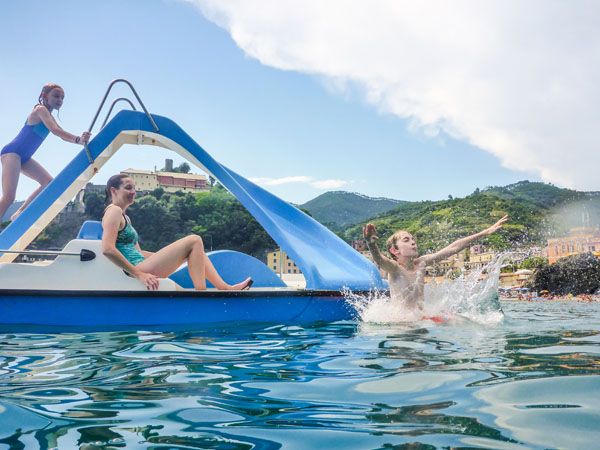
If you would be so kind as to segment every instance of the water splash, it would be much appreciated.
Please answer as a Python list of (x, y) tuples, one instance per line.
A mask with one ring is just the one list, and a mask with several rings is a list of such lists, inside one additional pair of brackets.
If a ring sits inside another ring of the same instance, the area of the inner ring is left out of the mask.
[(459, 321), (463, 319), (482, 324), (495, 324), (501, 321), (504, 317), (498, 297), (498, 287), (500, 270), (506, 260), (513, 255), (509, 253), (501, 253), (485, 266), (479, 269), (474, 269), (467, 273), (463, 272), (458, 278), (437, 283), (431, 282), (425, 285), (425, 302), (422, 310), (408, 308), (402, 299), (390, 298), (388, 293), (376, 290), (365, 296), (356, 294), (349, 290), (344, 290), (344, 295), (348, 302), (357, 312), (362, 322), (375, 323), (400, 323), (405, 322), (436, 321)]

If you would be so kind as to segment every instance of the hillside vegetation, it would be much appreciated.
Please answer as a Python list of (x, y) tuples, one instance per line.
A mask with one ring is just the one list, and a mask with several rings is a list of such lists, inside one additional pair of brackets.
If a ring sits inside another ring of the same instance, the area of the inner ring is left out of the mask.
[[(328, 192), (301, 206), (348, 242), (362, 237), (362, 226), (367, 222), (373, 222), (377, 226), (381, 246), (395, 230), (404, 229), (416, 235), (421, 252), (438, 249), (461, 237), (483, 230), (504, 215), (509, 215), (510, 220), (500, 232), (480, 241), (497, 250), (534, 245), (544, 246), (548, 237), (565, 233), (571, 227), (586, 225), (596, 226), (600, 225), (600, 193), (568, 190), (542, 183), (522, 181), (505, 187), (492, 187), (474, 192), (467, 197), (436, 201), (409, 202), (386, 199), (375, 199), (347, 192)], [(265, 252), (277, 246), (259, 224), (231, 194), (217, 184), (210, 192), (169, 194), (160, 189), (139, 198), (127, 211), (139, 233), (143, 248), (154, 251), (190, 233), (196, 233), (203, 237), (207, 248), (239, 250), (264, 260)], [(82, 221), (88, 219), (100, 219), (103, 211), (103, 198), (89, 193), (85, 195), (86, 212), (84, 216), (52, 223), (33, 243), (34, 248), (62, 248), (67, 241), (74, 238)]]
[[(126, 210), (134, 226), (138, 232), (142, 248), (149, 251), (155, 251), (191, 233), (202, 235), (206, 250), (228, 249), (243, 252), (264, 260), (267, 251), (276, 248), (276, 244), (258, 223), (246, 210), (237, 199), (219, 185), (215, 185), (211, 191), (193, 194), (180, 192), (172, 194), (157, 189), (146, 195), (138, 197), (135, 203)], [(93, 193), (89, 193), (84, 197), (86, 212), (84, 216), (67, 222), (54, 222), (44, 230), (32, 245), (33, 248), (63, 247), (69, 240), (74, 238), (83, 220), (101, 220), (104, 208), (103, 198)]]
[(359, 194), (341, 191), (335, 191), (331, 192), (327, 192), (299, 206), (303, 209), (309, 212), (315, 219), (331, 228), (336, 229), (361, 222), (397, 207), (408, 202), (384, 198), (373, 198)]
[[(523, 181), (506, 187), (492, 187), (482, 191), (478, 189), (468, 197), (438, 201), (430, 201), (405, 203), (371, 220), (377, 226), (381, 246), (395, 230), (403, 229), (415, 234), (421, 252), (438, 249), (461, 237), (481, 231), (506, 214), (510, 217), (510, 222), (506, 224), (500, 232), (486, 238), (482, 243), (499, 250), (530, 245), (544, 245), (548, 237), (566, 232), (570, 227), (586, 225), (598, 225), (600, 221), (600, 194), (593, 192), (581, 192), (558, 188), (544, 183)], [(348, 241), (361, 237), (364, 222), (346, 228), (339, 234)]]

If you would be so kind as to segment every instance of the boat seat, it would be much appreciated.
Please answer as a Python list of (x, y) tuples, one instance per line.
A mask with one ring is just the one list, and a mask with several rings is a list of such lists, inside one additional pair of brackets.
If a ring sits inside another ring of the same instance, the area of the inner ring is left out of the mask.
[(103, 230), (102, 225), (100, 221), (96, 221), (88, 220), (83, 223), (81, 227), (77, 236), (77, 239), (94, 240), (101, 240), (102, 238)]
[[(54, 261), (44, 265), (23, 263), (10, 263), (0, 264), (0, 285), (4, 289), (31, 289), (34, 285), (36, 290), (75, 290), (108, 291), (145, 291), (146, 287), (136, 279), (126, 274), (102, 253), (101, 240), (93, 239), (77, 239), (70, 241), (62, 251), (78, 253), (83, 249), (92, 250), (97, 256), (91, 261), (82, 261), (76, 256), (58, 255)], [(160, 279), (159, 291), (174, 291), (182, 289), (172, 279)]]

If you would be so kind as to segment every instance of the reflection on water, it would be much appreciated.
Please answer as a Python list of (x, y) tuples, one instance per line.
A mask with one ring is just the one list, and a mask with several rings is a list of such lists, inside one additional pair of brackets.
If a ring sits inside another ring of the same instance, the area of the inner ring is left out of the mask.
[(600, 439), (597, 424), (600, 420), (600, 318), (600, 305), (571, 302), (503, 302), (504, 319), (494, 324), (465, 320), (438, 325), (428, 322), (391, 324), (355, 323), (318, 324), (304, 327), (262, 324), (210, 327), (184, 332), (127, 332), (0, 335), (0, 448), (216, 448), (220, 449), (333, 448), (354, 449), (375, 448), (593, 448)]

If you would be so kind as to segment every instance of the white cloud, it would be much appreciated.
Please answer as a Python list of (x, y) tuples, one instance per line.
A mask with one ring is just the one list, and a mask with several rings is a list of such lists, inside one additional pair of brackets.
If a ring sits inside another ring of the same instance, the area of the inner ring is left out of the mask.
[(595, 130), (600, 122), (600, 27), (600, 3), (591, 1), (535, 0), (462, 1), (342, 0), (185, 0), (196, 5), (205, 16), (227, 30), (240, 48), (264, 64), (281, 69), (321, 75), (333, 89), (360, 88), (364, 93), (365, 99), (381, 110), (411, 120), (412, 124), (429, 135), (443, 132), (468, 142), (496, 156), (507, 168), (538, 173), (544, 180), (579, 189), (600, 189), (598, 140)]
[(325, 190), (338, 189), (348, 185), (349, 183), (343, 180), (335, 179), (326, 179), (328, 180), (314, 181), (310, 183), (314, 188)]
[(347, 181), (335, 179), (316, 180), (308, 176), (290, 176), (288, 177), (276, 178), (260, 177), (250, 178), (250, 181), (263, 186), (278, 186), (287, 184), (300, 183), (309, 185), (317, 189), (325, 190), (330, 189), (338, 189), (349, 184)]
[(303, 183), (307, 184), (311, 182), (312, 178), (305, 176), (288, 176), (290, 177), (272, 178), (264, 177), (250, 178), (250, 181), (266, 186), (275, 186), (293, 183)]

